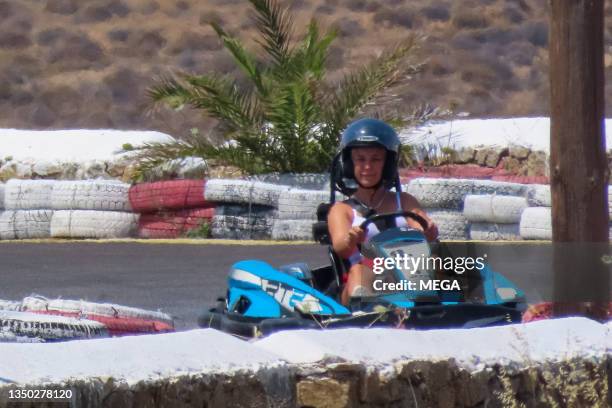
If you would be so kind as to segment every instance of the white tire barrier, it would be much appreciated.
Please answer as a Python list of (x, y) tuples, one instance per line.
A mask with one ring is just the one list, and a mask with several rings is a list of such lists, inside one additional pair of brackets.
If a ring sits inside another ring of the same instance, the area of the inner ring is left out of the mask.
[(514, 241), (515, 240), (521, 240), (519, 224), (518, 223), (510, 224), (479, 223), (470, 223), (469, 230), (470, 239), (475, 240), (491, 241), (504, 240)]
[(44, 341), (42, 338), (34, 337), (17, 336), (12, 332), (7, 329), (7, 330), (0, 328), (0, 343), (43, 343)]
[(82, 319), (70, 318), (61, 316), (43, 315), (25, 312), (4, 311), (0, 311), (0, 329), (6, 333), (11, 333), (18, 337), (33, 338), (52, 341), (102, 337), (107, 337), (108, 333), (105, 326), (99, 322)]
[(2, 183), (0, 183), (0, 211), (4, 209), (4, 201), (5, 189), (5, 185)]
[(19, 210), (24, 209), (28, 210), (35, 209), (48, 209), (52, 208), (51, 203), (51, 196), (55, 180), (25, 180), (11, 179), (5, 184), (4, 199), (4, 207), (8, 210)]
[(55, 183), (51, 196), (51, 208), (58, 210), (91, 210), (114, 211), (130, 211), (129, 192), (130, 185), (122, 182), (105, 180), (83, 180), (81, 181), (59, 181)]
[(54, 212), (51, 222), (51, 236), (59, 238), (123, 238), (132, 236), (136, 232), (138, 224), (138, 214), (122, 212), (108, 211), (80, 210), (60, 210)]
[(474, 181), (461, 179), (444, 179), (418, 178), (411, 181), (403, 189), (416, 198), (422, 207), (433, 208), (456, 209), (461, 209), (465, 196), (472, 193)]
[(488, 195), (469, 195), (465, 197), (463, 213), (466, 219), (471, 222), (504, 223), (508, 224), (520, 222), (521, 214), (523, 210), (527, 207), (527, 200), (523, 197), (508, 196)]
[(0, 300), (0, 311), (20, 311), (22, 302), (18, 301)]
[(314, 190), (292, 189), (284, 193), (279, 197), (278, 206), (278, 218), (284, 220), (316, 220), (317, 216), (317, 207), (322, 203), (328, 203), (330, 198), (330, 192), (322, 190)]
[(173, 325), (173, 318), (167, 314), (162, 312), (154, 311), (108, 303), (97, 303), (80, 300), (52, 299), (48, 299), (42, 296), (29, 296), (24, 298), (21, 304), (21, 310), (35, 312), (39, 311), (65, 313), (73, 313), (85, 316), (89, 314), (112, 317), (153, 320), (161, 321)]
[(312, 229), (313, 223), (316, 221), (305, 219), (297, 219), (293, 220), (283, 219), (276, 219), (272, 229), (272, 240), (300, 240), (311, 241), (313, 240)]
[(329, 189), (330, 179), (328, 174), (308, 173), (302, 173), (298, 174), (292, 173), (281, 174), (277, 173), (266, 174), (249, 176), (248, 179), (263, 182), (270, 183), (278, 185), (291, 186), (295, 188), (304, 189), (320, 190)]
[(0, 239), (6, 240), (9, 239), (37, 239), (50, 237), (50, 226), (53, 214), (53, 210), (20, 210), (18, 211), (5, 211), (0, 214)]
[(529, 185), (527, 189), (527, 200), (530, 207), (551, 207), (551, 193), (549, 185), (536, 184), (532, 185)]
[[(527, 190), (527, 197), (528, 203), (530, 207), (551, 207), (552, 202), (550, 186), (548, 185), (530, 185)], [(609, 220), (612, 221), (612, 187), (610, 184), (608, 187), (608, 200)]]
[(414, 196), (423, 207), (432, 208), (452, 209), (459, 210), (463, 208), (464, 199), (467, 195), (474, 194), (480, 195), (485, 194), (506, 195), (523, 196), (526, 190), (526, 186), (518, 183), (512, 183), (487, 180), (448, 179), (418, 178), (411, 181), (405, 186), (403, 186), (403, 190)]
[(273, 222), (273, 218), (262, 216), (253, 216), (249, 217), (245, 216), (227, 215), (216, 215), (212, 218), (211, 229), (211, 234), (213, 238), (235, 239), (270, 239)]
[(461, 240), (468, 239), (468, 223), (466, 219), (460, 211), (451, 211), (435, 209), (423, 209), (427, 214), (437, 225), (439, 233), (439, 238), (443, 240)]
[(474, 180), (472, 194), (479, 195), (487, 194), (517, 196), (524, 196), (526, 193), (527, 185), (518, 183), (504, 182), (488, 180)]
[(523, 211), (520, 222), (520, 234), (523, 239), (530, 240), (552, 240), (552, 227), (551, 208), (547, 207), (529, 207)]
[(283, 186), (255, 181), (243, 180), (221, 179), (213, 179), (207, 181), (204, 189), (204, 196), (207, 201), (234, 203), (257, 204), (269, 206), (277, 208), (280, 195), (285, 193), (289, 188), (289, 186)]
[(276, 209), (272, 207), (254, 204), (250, 205), (242, 204), (231, 204), (227, 203), (216, 206), (214, 210), (214, 215), (238, 216), (263, 218), (275, 218), (276, 214)]

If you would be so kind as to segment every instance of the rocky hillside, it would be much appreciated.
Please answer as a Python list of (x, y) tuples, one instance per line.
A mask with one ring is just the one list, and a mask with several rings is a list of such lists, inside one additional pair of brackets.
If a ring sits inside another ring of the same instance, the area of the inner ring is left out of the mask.
[[(253, 27), (247, 0), (0, 0), (0, 127), (47, 129), (87, 127), (91, 128), (154, 129), (180, 136), (193, 127), (205, 129), (213, 124), (194, 112), (151, 111), (145, 90), (157, 76), (177, 71), (202, 72), (214, 70), (237, 74), (231, 59), (223, 49), (207, 22), (215, 20), (254, 46)], [(339, 28), (339, 37), (334, 44), (329, 62), (333, 80), (342, 74), (341, 69), (362, 64), (391, 44), (399, 42), (412, 31), (427, 35), (419, 57), (428, 61), (422, 73), (399, 84), (382, 100), (383, 108), (405, 110), (411, 103), (428, 103), (469, 113), (475, 117), (547, 114), (548, 93), (547, 74), (547, 0), (292, 0), (291, 4), (297, 16), (297, 28), (303, 27), (312, 16)], [(612, 26), (607, 25), (607, 44), (612, 45)], [(611, 70), (612, 56), (606, 54), (607, 72)], [(612, 7), (608, 3), (606, 15), (612, 15)], [(612, 97), (611, 84), (607, 89), (607, 97)], [(612, 113), (612, 104), (608, 104), (608, 114)]]

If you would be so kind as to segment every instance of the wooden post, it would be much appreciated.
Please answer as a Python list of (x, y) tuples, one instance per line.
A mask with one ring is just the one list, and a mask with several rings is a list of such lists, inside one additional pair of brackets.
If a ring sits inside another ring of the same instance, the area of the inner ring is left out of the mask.
[[(551, 20), (549, 41), (551, 105), (550, 165), (553, 229), (553, 243), (555, 247), (555, 284), (554, 288), (555, 314), (594, 314), (592, 307), (585, 307), (584, 301), (596, 302), (600, 309), (610, 296), (610, 266), (595, 257), (602, 256), (608, 249), (608, 214), (607, 191), (609, 174), (607, 165), (604, 122), (604, 0), (551, 0)], [(586, 288), (589, 292), (589, 299), (576, 298), (577, 292)]]

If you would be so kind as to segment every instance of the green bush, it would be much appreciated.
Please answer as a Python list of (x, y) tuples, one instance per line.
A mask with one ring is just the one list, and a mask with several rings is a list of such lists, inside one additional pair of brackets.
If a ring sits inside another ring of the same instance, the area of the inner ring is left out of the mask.
[(188, 238), (210, 238), (211, 236), (211, 230), (210, 225), (208, 222), (204, 221), (196, 228), (188, 231), (183, 235)]
[(259, 32), (258, 42), (263, 50), (262, 56), (247, 50), (239, 39), (229, 34), (216, 22), (211, 25), (235, 63), (248, 79), (248, 86), (241, 86), (237, 80), (224, 73), (211, 73), (199, 75), (179, 74), (163, 78), (148, 91), (153, 102), (179, 110), (186, 106), (201, 110), (206, 114), (218, 120), (226, 142), (214, 145), (206, 135), (192, 133), (173, 143), (150, 143), (135, 148), (141, 171), (181, 157), (194, 156), (205, 158), (213, 164), (233, 165), (248, 173), (279, 172), (321, 172), (327, 169), (337, 146), (339, 134), (348, 123), (362, 113), (362, 109), (385, 89), (410, 73), (415, 73), (421, 66), (405, 62), (419, 41), (414, 35), (361, 68), (346, 74), (339, 83), (333, 84), (326, 80), (329, 49), (337, 34), (333, 29), (322, 34), (318, 23), (313, 19), (307, 27), (306, 33), (298, 42), (291, 40), (295, 22), (288, 8), (281, 7), (277, 0), (248, 0), (254, 9), (255, 25)]

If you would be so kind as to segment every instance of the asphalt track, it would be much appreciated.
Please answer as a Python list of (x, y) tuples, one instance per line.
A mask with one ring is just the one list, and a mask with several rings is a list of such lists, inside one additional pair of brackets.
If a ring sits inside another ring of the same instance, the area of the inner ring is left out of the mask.
[[(214, 302), (217, 297), (224, 294), (227, 271), (234, 262), (244, 259), (263, 259), (276, 266), (286, 263), (303, 261), (312, 266), (324, 265), (327, 261), (326, 248), (315, 244), (251, 245), (193, 243), (189, 244), (126, 242), (0, 242), (0, 299), (17, 300), (34, 293), (46, 296), (114, 303), (163, 311), (175, 316), (178, 330), (197, 327), (197, 316), (202, 309)], [(529, 300), (537, 301), (547, 297), (546, 288), (550, 287), (552, 252), (550, 244), (519, 244), (479, 244), (478, 253), (487, 253), (487, 259), (495, 271), (499, 271), (525, 289)]]

